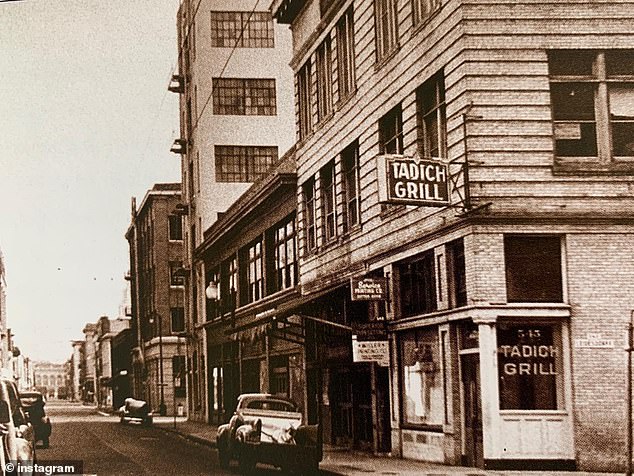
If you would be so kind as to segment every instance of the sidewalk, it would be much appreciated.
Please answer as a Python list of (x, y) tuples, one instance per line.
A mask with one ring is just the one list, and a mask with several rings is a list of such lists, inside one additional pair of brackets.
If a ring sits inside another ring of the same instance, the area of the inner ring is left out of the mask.
[[(402, 476), (535, 476), (614, 476), (619, 473), (560, 472), (526, 471), (493, 471), (467, 467), (449, 466), (420, 462), (392, 457), (380, 457), (344, 449), (325, 446), (324, 451), (324, 457), (320, 465), (321, 473), (327, 475), (358, 476), (379, 475)], [(216, 447), (216, 427), (205, 423), (188, 421), (183, 417), (177, 418), (175, 428), (173, 417), (154, 417), (154, 426), (164, 431), (176, 433), (194, 442), (212, 447)]]

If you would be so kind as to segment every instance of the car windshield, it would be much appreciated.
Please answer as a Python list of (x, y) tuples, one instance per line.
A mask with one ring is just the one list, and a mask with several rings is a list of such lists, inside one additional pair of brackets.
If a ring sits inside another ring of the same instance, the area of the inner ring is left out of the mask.
[(296, 406), (290, 402), (287, 402), (279, 400), (255, 400), (248, 402), (247, 409), (252, 409), (271, 410), (275, 411), (296, 412)]

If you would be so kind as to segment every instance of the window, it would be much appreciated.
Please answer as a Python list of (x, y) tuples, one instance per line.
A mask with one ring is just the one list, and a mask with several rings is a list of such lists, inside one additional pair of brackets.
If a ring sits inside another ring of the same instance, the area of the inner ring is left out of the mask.
[(270, 167), (278, 161), (278, 151), (277, 147), (265, 146), (215, 146), (216, 181), (221, 182), (253, 182), (264, 176)]
[(447, 244), (447, 271), (449, 291), (449, 303), (450, 309), (467, 305), (466, 270), (463, 238), (462, 238)]
[(185, 356), (172, 356), (172, 372), (174, 384), (175, 398), (186, 398), (186, 371)]
[(560, 158), (574, 158), (597, 162), (608, 166), (613, 159), (634, 157), (634, 50), (609, 50), (604, 52), (573, 50), (562, 50), (549, 52), (550, 90), (554, 125), (555, 155)]
[(500, 398), (500, 410), (554, 410), (563, 408), (563, 374), (561, 326), (555, 324), (547, 325), (543, 324), (535, 325), (528, 323), (507, 323), (499, 321), (497, 330), (498, 348), (498, 363)]
[(317, 49), (316, 63), (317, 73), (317, 94), (318, 116), (320, 122), (332, 112), (332, 74), (331, 51), (331, 41), (328, 36)]
[(312, 96), (311, 77), (311, 71), (310, 60), (308, 60), (305, 65), (301, 68), (297, 74), (299, 121), (299, 131), (300, 139), (308, 136), (312, 130), (312, 124), (311, 101)]
[(402, 417), (404, 425), (440, 426), (444, 423), (445, 405), (444, 387), (442, 377), (443, 357), (438, 335), (438, 328), (419, 329), (399, 334), (399, 350), (401, 362), (402, 398), (403, 404)]
[(413, 25), (417, 26), (423, 23), (433, 15), (436, 11), (440, 9), (441, 4), (441, 0), (412, 0)]
[(375, 23), (376, 39), (377, 61), (385, 59), (398, 45), (397, 18), (397, 0), (374, 0), (375, 12)]
[(288, 356), (271, 357), (271, 374), (270, 378), (271, 394), (282, 396), (289, 396), (289, 379)]
[(401, 312), (403, 317), (432, 312), (437, 309), (436, 283), (435, 276), (435, 261), (433, 249), (426, 252), (419, 258), (413, 261), (400, 264), (399, 267), (400, 278), (401, 302)]
[(313, 178), (311, 178), (305, 182), (302, 188), (304, 203), (305, 219), (306, 247), (308, 251), (315, 249), (316, 245), (316, 229), (315, 190), (315, 182)]
[(321, 169), (320, 174), (321, 183), (322, 211), (324, 219), (323, 223), (325, 240), (329, 241), (336, 237), (337, 233), (336, 197), (335, 188), (335, 173), (334, 162), (331, 161)]
[(400, 104), (391, 110), (379, 120), (379, 143), (380, 153), (385, 154), (403, 154), (403, 136), (402, 115), (401, 106)]
[(213, 110), (215, 115), (276, 115), (276, 88), (275, 79), (252, 79), (230, 78), (213, 78), (212, 92), (213, 94)]
[(169, 262), (170, 280), (170, 286), (183, 286), (185, 278), (182, 273), (183, 266), (181, 261), (176, 261), (172, 262)]
[(223, 313), (235, 309), (236, 303), (236, 294), (238, 287), (238, 271), (237, 258), (234, 256), (224, 261), (221, 265), (221, 270), (219, 290), (219, 296), (221, 311)]
[(561, 261), (561, 240), (559, 236), (528, 236), (511, 235), (505, 237), (504, 243), (505, 253), (507, 302), (563, 302), (563, 295)]
[(255, 48), (274, 48), (274, 33), (272, 17), (269, 12), (225, 12), (211, 11), (211, 46), (230, 48), (236, 47)]
[(342, 151), (341, 155), (343, 176), (343, 185), (345, 196), (345, 208), (344, 206), (345, 218), (344, 223), (347, 231), (360, 223), (360, 208), (359, 185), (359, 150), (358, 141), (355, 142)]
[(354, 53), (354, 34), (353, 11), (350, 7), (338, 22), (336, 27), (337, 49), (338, 82), (339, 92), (339, 99), (341, 100), (346, 98), (353, 93), (356, 87)]
[(171, 333), (181, 333), (185, 331), (185, 316), (183, 307), (170, 308), (171, 318)]
[(447, 156), (446, 149), (446, 126), (445, 97), (443, 73), (441, 72), (424, 83), (417, 91), (418, 124), (419, 128), (419, 149), (423, 157), (432, 158), (439, 158)]
[(183, 239), (182, 216), (180, 215), (169, 215), (168, 220), (168, 235), (170, 241), (180, 241)]
[(293, 287), (297, 282), (297, 262), (295, 224), (294, 218), (282, 224), (276, 228), (274, 240), (275, 244), (275, 273), (276, 291)]
[(247, 271), (248, 293), (248, 302), (253, 302), (263, 298), (263, 265), (262, 242), (258, 241), (248, 247), (247, 262)]

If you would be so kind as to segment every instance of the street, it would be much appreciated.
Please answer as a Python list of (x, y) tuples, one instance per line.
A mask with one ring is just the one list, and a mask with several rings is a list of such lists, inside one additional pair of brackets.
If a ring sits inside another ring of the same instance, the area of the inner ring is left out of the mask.
[[(84, 474), (111, 475), (148, 475), (167, 474), (190, 475), (207, 475), (238, 474), (238, 466), (232, 466), (229, 471), (221, 470), (218, 463), (217, 452), (213, 449), (190, 442), (176, 435), (170, 434), (154, 427), (147, 428), (137, 424), (121, 425), (116, 417), (98, 415), (94, 408), (66, 402), (48, 402), (46, 408), (52, 422), (53, 428), (49, 449), (37, 447), (37, 457), (39, 462), (67, 460), (83, 460)], [(261, 467), (254, 473), (263, 476), (281, 473), (272, 468)]]

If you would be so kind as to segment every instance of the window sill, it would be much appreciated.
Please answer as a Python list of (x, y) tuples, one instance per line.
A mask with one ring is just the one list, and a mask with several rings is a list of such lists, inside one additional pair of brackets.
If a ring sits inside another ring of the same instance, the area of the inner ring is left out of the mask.
[(556, 158), (553, 167), (553, 173), (556, 175), (634, 175), (634, 158), (628, 158), (616, 159), (610, 162), (600, 161), (595, 158)]
[(422, 431), (438, 433), (444, 433), (443, 426), (442, 424), (437, 425), (423, 424), (415, 424), (403, 422), (401, 424), (401, 430), (418, 431)]

